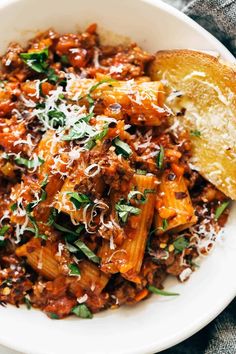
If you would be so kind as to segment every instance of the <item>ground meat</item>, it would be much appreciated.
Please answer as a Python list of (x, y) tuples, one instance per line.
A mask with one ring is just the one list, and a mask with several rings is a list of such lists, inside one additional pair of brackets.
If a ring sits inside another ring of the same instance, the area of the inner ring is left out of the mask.
[(2, 63), (5, 67), (6, 69), (11, 68), (9, 69), (20, 67), (18, 66), (22, 66), (22, 61), (19, 55), (19, 54), (23, 52), (23, 48), (17, 43), (13, 42), (9, 44), (6, 54), (2, 57)]
[(53, 314), (54, 315), (58, 316), (58, 318), (62, 318), (70, 314), (72, 309), (77, 303), (76, 299), (69, 298), (68, 296), (64, 296), (55, 300), (52, 299), (48, 301), (48, 303), (43, 309), (44, 312), (51, 318), (53, 318)]

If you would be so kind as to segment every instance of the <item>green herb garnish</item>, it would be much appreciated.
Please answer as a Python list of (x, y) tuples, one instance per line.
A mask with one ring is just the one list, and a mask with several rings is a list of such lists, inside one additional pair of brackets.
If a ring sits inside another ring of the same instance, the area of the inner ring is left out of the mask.
[(69, 60), (67, 56), (68, 55), (62, 55), (60, 59), (62, 64), (65, 64), (63, 65), (69, 64)]
[(147, 173), (147, 171), (141, 169), (137, 169), (136, 172), (138, 175), (146, 175)]
[(17, 208), (17, 203), (15, 203), (10, 206), (11, 211), (13, 211), (14, 212)]
[(78, 305), (71, 310), (72, 313), (81, 318), (87, 319), (91, 319), (93, 318), (93, 314), (91, 312), (85, 304), (80, 304)]
[(162, 145), (160, 145), (160, 151), (158, 153), (156, 162), (158, 169), (162, 169), (163, 168), (164, 156), (164, 149)]
[(30, 299), (26, 296), (25, 296), (23, 300), (24, 300), (24, 304), (25, 303), (28, 310), (30, 310), (32, 306)]
[(21, 58), (27, 66), (28, 66), (33, 70), (39, 73), (44, 73), (48, 65), (46, 62), (46, 61), (48, 58), (49, 53), (48, 48), (43, 49), (43, 50), (35, 52), (21, 53), (20, 56)]
[(227, 201), (223, 202), (220, 206), (218, 206), (215, 212), (214, 220), (215, 219), (217, 221), (223, 213), (228, 206), (229, 205), (229, 201)]
[(56, 314), (51, 312), (47, 312), (48, 317), (50, 317), (52, 319), (59, 319), (59, 316)]
[(53, 225), (54, 228), (64, 233), (68, 233), (74, 235), (74, 236), (78, 236), (78, 232), (77, 234), (76, 232), (65, 227), (58, 224), (53, 221), (51, 225)]
[(129, 157), (132, 153), (132, 151), (129, 145), (118, 138), (115, 138), (113, 142), (116, 148), (115, 152), (116, 152), (117, 155), (121, 155), (120, 154), (126, 158)]
[(14, 160), (18, 165), (22, 165), (30, 169), (35, 168), (43, 164), (44, 162), (44, 160), (37, 156), (37, 158), (35, 159), (29, 160), (25, 158), (20, 157), (16, 157)]
[(181, 252), (188, 247), (189, 243), (189, 242), (185, 237), (181, 236), (177, 238), (173, 243), (174, 247), (177, 252)]
[(162, 230), (165, 231), (168, 227), (168, 220), (167, 219), (163, 219), (162, 222)]
[(50, 121), (49, 123), (52, 128), (54, 128), (63, 127), (65, 124), (65, 119), (66, 117), (64, 113), (63, 112), (56, 109), (55, 109), (48, 111), (48, 116)]
[(57, 83), (58, 77), (55, 73), (54, 69), (49, 67), (49, 65), (47, 61), (49, 54), (48, 48), (46, 48), (40, 51), (24, 53), (21, 53), (20, 56), (24, 63), (34, 71), (38, 73), (45, 74), (48, 78), (49, 81), (53, 84)]
[(77, 208), (75, 209), (79, 209), (83, 208), (88, 205), (93, 203), (90, 198), (86, 195), (82, 193), (72, 192), (68, 192), (68, 195), (70, 195), (70, 200), (74, 205)]
[(169, 292), (159, 289), (151, 285), (150, 285), (147, 287), (149, 291), (155, 294), (165, 296), (178, 296), (179, 294), (180, 293)]
[(71, 276), (80, 276), (80, 274), (81, 274), (79, 269), (77, 265), (75, 264), (69, 264), (68, 267), (70, 271), (69, 274)]
[(4, 245), (4, 240), (5, 242), (4, 238), (5, 234), (10, 228), (10, 227), (9, 225), (5, 225), (1, 227), (0, 232), (0, 247)]
[(190, 133), (191, 136), (200, 137), (201, 136), (201, 132), (198, 130), (191, 130)]
[(57, 210), (54, 208), (50, 208), (50, 213), (48, 218), (47, 223), (48, 226), (52, 226), (54, 223), (57, 216)]
[(74, 242), (74, 245), (78, 247), (87, 257), (87, 258), (95, 263), (100, 263), (100, 259), (99, 257), (95, 255), (95, 253), (88, 248), (85, 244), (85, 243), (80, 240), (78, 240)]
[(26, 209), (26, 213), (32, 225), (32, 228), (28, 227), (25, 230), (33, 233), (35, 238), (40, 238), (46, 240), (47, 240), (47, 236), (43, 234), (40, 234), (39, 232), (39, 228), (37, 223), (35, 217), (32, 216), (31, 212), (27, 211), (27, 207)]
[(123, 199), (120, 200), (120, 201), (116, 203), (115, 208), (115, 209), (117, 212), (118, 216), (121, 220), (123, 223), (127, 222), (128, 217), (131, 215), (139, 215), (141, 211), (139, 208), (135, 207), (134, 207), (128, 203)]
[(48, 68), (46, 72), (45, 73), (47, 76), (49, 82), (53, 84), (56, 84), (59, 78), (58, 74), (57, 76), (54, 69), (52, 68)]

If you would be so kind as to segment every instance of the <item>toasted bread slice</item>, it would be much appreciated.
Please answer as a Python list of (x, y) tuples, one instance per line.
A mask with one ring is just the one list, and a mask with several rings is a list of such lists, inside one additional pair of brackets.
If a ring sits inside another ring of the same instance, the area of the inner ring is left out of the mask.
[(166, 104), (168, 105), (175, 114), (181, 111), (185, 113), (176, 117), (180, 125), (189, 130), (193, 146), (193, 151), (192, 164), (195, 169), (220, 190), (232, 199), (236, 200), (236, 73), (233, 68), (223, 63), (215, 57), (205, 53), (191, 50), (172, 50), (157, 52), (155, 60), (151, 64), (149, 70), (152, 80), (162, 80), (168, 93)]

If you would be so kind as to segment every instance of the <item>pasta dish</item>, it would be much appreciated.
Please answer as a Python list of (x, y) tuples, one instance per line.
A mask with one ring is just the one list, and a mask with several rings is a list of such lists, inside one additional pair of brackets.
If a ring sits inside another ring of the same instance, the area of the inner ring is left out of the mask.
[(101, 44), (96, 29), (96, 25), (92, 24), (83, 33), (59, 35), (53, 29), (40, 34), (28, 42), (27, 47), (23, 48), (17, 43), (11, 43), (2, 58), (0, 89), (0, 303), (4, 306), (9, 303), (18, 306), (22, 304), (43, 310), (51, 319), (60, 319), (72, 314), (82, 318), (92, 318), (93, 314), (108, 308), (115, 309), (122, 305), (134, 305), (154, 294), (162, 296), (175, 296), (180, 295), (164, 289), (163, 282), (170, 275), (177, 277), (183, 283), (199, 265), (198, 258), (209, 253), (228, 217), (230, 193), (226, 184), (214, 182), (216, 167), (210, 171), (195, 167), (194, 162), (198, 153), (195, 147), (200, 147), (205, 131), (182, 125), (188, 111), (185, 106), (174, 108), (171, 103), (183, 94), (177, 90), (168, 91), (166, 83), (167, 76), (155, 79), (151, 71), (156, 57), (144, 51), (135, 44), (111, 46)]

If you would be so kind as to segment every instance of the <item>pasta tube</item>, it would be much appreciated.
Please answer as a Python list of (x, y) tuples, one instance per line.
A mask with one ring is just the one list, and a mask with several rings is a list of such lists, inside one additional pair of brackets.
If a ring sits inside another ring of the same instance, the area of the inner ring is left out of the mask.
[(59, 265), (55, 258), (55, 255), (57, 251), (57, 245), (47, 242), (46, 246), (42, 246), (40, 240), (36, 238), (33, 238), (27, 243), (23, 245), (16, 249), (16, 255), (19, 257), (26, 257), (27, 261), (32, 268), (37, 272), (46, 278), (51, 280), (56, 278), (59, 274)]
[[(77, 223), (82, 222), (87, 222), (90, 218), (91, 210), (84, 209), (87, 205), (85, 199), (83, 204), (81, 201), (81, 207), (76, 207), (76, 203), (73, 203), (73, 198), (74, 200), (73, 194), (86, 196), (84, 193), (84, 189), (83, 182), (88, 183), (88, 178), (85, 174), (85, 170), (88, 165), (87, 165), (82, 157), (79, 162), (75, 165), (71, 174), (66, 179), (62, 187), (59, 192), (56, 196), (55, 200), (56, 200), (55, 206), (59, 211), (70, 215), (71, 219), (76, 221)], [(102, 193), (104, 185), (100, 176), (96, 176), (92, 179), (93, 187), (98, 194)], [(80, 192), (80, 186), (82, 186), (81, 189), (83, 192)]]
[(151, 226), (154, 210), (154, 206), (156, 198), (156, 177), (152, 176), (138, 175), (134, 175), (132, 184), (135, 190), (145, 195), (145, 201), (143, 204), (139, 204), (140, 211), (139, 215), (130, 216), (129, 225), (124, 229), (127, 236), (122, 245), (112, 250), (111, 250), (107, 241), (104, 241), (103, 245), (99, 251), (99, 255), (102, 259), (102, 264), (101, 269), (105, 272), (112, 273), (121, 272), (123, 277), (131, 281), (138, 282), (140, 281), (138, 275), (140, 271), (144, 254), (148, 232)]
[(166, 111), (163, 107), (165, 98), (163, 86), (160, 81), (149, 81), (139, 82), (131, 80), (127, 81), (119, 81), (107, 79), (99, 81), (91, 79), (81, 79), (76, 81), (71, 85), (69, 97), (82, 97), (88, 94), (95, 100), (99, 100), (106, 107), (108, 107), (108, 111), (105, 113), (109, 116), (113, 116), (113, 112), (119, 120), (119, 116), (117, 113), (117, 108), (122, 106), (122, 111), (129, 115), (131, 123), (137, 125), (144, 125), (157, 126), (161, 124), (162, 118), (167, 115)]
[[(40, 240), (36, 238), (33, 238), (27, 243), (17, 248), (16, 253), (18, 257), (26, 257), (28, 264), (38, 273), (50, 280), (55, 279), (60, 273), (59, 267), (59, 263), (57, 260), (56, 254), (58, 250), (58, 246), (57, 243), (53, 243), (47, 242), (45, 246), (42, 246)], [(101, 272), (99, 268), (95, 265), (86, 260), (82, 260), (78, 265), (81, 274), (78, 278), (76, 282), (72, 282), (71, 286), (71, 290), (76, 292), (77, 285), (85, 290), (92, 290), (94, 294), (99, 295), (103, 289), (106, 285), (109, 279), (108, 275)]]
[(162, 176), (161, 183), (159, 186), (157, 200), (157, 212), (155, 216), (155, 228), (157, 234), (162, 234), (163, 232), (171, 230), (177, 232), (187, 228), (197, 222), (197, 218), (194, 213), (194, 209), (189, 194), (184, 177), (182, 175), (174, 178), (172, 178), (173, 174), (169, 171), (165, 171)]

